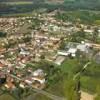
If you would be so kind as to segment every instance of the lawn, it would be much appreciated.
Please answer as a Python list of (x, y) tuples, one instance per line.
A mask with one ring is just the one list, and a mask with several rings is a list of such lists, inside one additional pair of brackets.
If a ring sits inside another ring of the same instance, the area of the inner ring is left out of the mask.
[(87, 76), (81, 76), (80, 82), (81, 80), (81, 85), (82, 89), (88, 92), (96, 93), (95, 92), (98, 85), (99, 87), (100, 83), (100, 79), (98, 78), (91, 77)]
[(60, 67), (62, 71), (66, 73), (67, 72), (71, 72), (71, 70), (75, 67), (76, 68), (78, 64), (78, 63), (77, 59), (66, 59), (62, 64)]

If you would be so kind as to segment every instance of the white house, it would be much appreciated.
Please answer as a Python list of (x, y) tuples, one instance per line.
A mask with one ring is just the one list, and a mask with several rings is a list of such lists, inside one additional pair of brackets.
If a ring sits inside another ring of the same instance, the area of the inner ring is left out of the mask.
[(58, 51), (58, 55), (67, 56), (70, 54), (66, 51)]
[(43, 70), (41, 69), (37, 69), (37, 70), (33, 72), (33, 76), (39, 76), (44, 75)]

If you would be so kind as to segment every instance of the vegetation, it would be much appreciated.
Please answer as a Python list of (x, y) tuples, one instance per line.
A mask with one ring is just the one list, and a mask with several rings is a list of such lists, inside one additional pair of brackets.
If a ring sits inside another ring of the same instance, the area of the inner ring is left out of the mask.
[[(32, 11), (37, 9), (46, 8), (48, 12), (49, 11), (53, 11), (57, 9), (59, 9), (67, 11), (73, 11), (81, 9), (82, 10), (97, 10), (99, 11), (100, 9), (100, 5), (99, 7), (100, 3), (100, 0), (95, 0), (97, 1), (93, 0), (64, 0), (66, 1), (62, 4), (51, 4), (51, 3), (49, 4), (44, 1), (46, 0), (28, 0), (26, 3), (26, 0), (20, 0), (22, 1), (18, 0), (13, 0), (15, 1), (11, 0), (1, 0), (0, 6), (0, 10), (1, 14), (0, 15), (7, 14), (17, 13), (21, 13), (32, 12)], [(84, 18), (87, 18), (87, 16), (84, 16)], [(90, 20), (89, 17), (88, 20)], [(98, 22), (98, 20), (95, 21)], [(21, 2), (18, 2), (19, 1)]]
[[(100, 69), (99, 64), (97, 64), (93, 62), (93, 63), (88, 66), (90, 67), (87, 67), (85, 71), (82, 73), (81, 80), (81, 84), (82, 88), (90, 92), (90, 91), (94, 93), (96, 92), (96, 88), (100, 83), (100, 78), (99, 80), (100, 73)], [(91, 83), (92, 83), (92, 84), (91, 85)]]
[(9, 97), (9, 100), (15, 100), (13, 97), (8, 94), (4, 94), (0, 96), (0, 100), (8, 100)]
[(74, 69), (78, 66), (78, 62), (77, 59), (66, 59), (60, 67), (63, 72), (65, 73), (72, 72), (72, 69)]
[[(78, 51), (77, 54), (76, 58), (73, 58), (69, 56), (62, 64), (61, 66), (58, 66), (50, 62), (44, 60), (45, 58), (45, 54), (41, 55), (41, 59), (43, 59), (38, 63), (34, 64), (34, 65), (31, 63), (26, 64), (26, 68), (29, 67), (33, 68), (33, 70), (39, 68), (43, 69), (47, 74), (47, 87), (45, 90), (50, 92), (56, 95), (64, 97), (69, 100), (79, 100), (80, 98), (80, 93), (79, 95), (80, 88), (89, 92), (97, 93), (95, 100), (99, 100), (100, 98), (100, 87), (98, 87), (100, 83), (100, 78), (99, 80), (100, 74), (100, 65), (94, 62), (92, 62), (92, 64), (83, 71), (82, 72), (83, 65), (85, 65), (88, 61), (90, 59), (86, 59), (86, 55), (85, 55), (81, 52)], [(32, 11), (37, 9), (46, 8), (47, 10), (45, 11), (49, 12), (53, 11), (59, 8), (61, 10), (68, 11), (66, 12), (58, 11), (56, 15), (54, 17), (59, 20), (61, 20), (65, 22), (67, 21), (71, 21), (74, 23), (78, 22), (79, 23), (91, 24), (96, 25), (100, 25), (100, 12), (94, 11), (86, 11), (89, 10), (100, 10), (100, 0), (64, 0), (66, 1), (62, 4), (47, 4), (43, 1), (45, 0), (32, 0), (34, 1), (28, 0), (32, 2), (31, 3), (27, 2), (25, 2), (26, 0), (23, 2), (16, 2), (4, 3), (0, 3), (0, 15), (9, 14), (17, 16), (17, 14), (22, 16), (25, 14), (25, 16), (30, 15)], [(98, 38), (98, 33), (96, 28), (95, 31), (91, 37), (88, 37), (84, 31), (82, 30), (78, 32), (74, 33), (71, 34), (70, 41), (75, 42), (80, 42), (86, 39), (90, 40), (96, 43), (100, 43), (100, 38)], [(28, 94), (29, 90), (23, 90), (18, 88), (16, 91), (13, 91), (13, 95), (16, 97), (21, 97), (20, 93), (22, 96), (26, 96)], [(39, 29), (41, 24), (44, 22), (42, 21), (41, 21), (36, 18), (37, 19), (33, 19), (32, 23), (32, 27), (29, 28), (33, 29)], [(13, 41), (13, 42), (10, 40), (6, 47), (7, 48), (15, 46), (16, 42), (17, 41)], [(28, 36), (22, 39), (23, 42), (30, 42), (31, 38), (31, 37)], [(42, 100), (50, 100), (46, 97), (44, 97), (40, 95), (35, 99), (37, 100), (41, 99)], [(66, 41), (62, 41), (60, 48), (61, 49), (65, 49), (66, 43)], [(81, 72), (81, 75), (75, 80), (73, 80), (73, 77), (79, 72)], [(0, 37), (6, 37), (7, 33), (0, 32)], [(12, 56), (7, 54), (7, 55), (10, 59), (11, 57)], [(9, 1), (8, 0), (4, 0), (7, 1)], [(12, 97), (11, 100), (13, 100)], [(0, 99), (3, 100), (5, 99)]]
[(65, 84), (64, 87), (64, 92), (66, 99), (71, 100), (80, 100), (80, 97), (78, 83), (79, 85), (78, 81), (75, 81), (71, 79), (67, 79), (69, 80), (63, 80), (65, 81), (64, 84)]
[(0, 33), (0, 37), (6, 37), (7, 33), (1, 32)]
[(100, 86), (98, 85), (96, 89), (96, 90), (97, 96), (96, 94), (95, 100), (100, 100)]
[(78, 43), (82, 41), (84, 41), (85, 35), (86, 34), (82, 31), (78, 31), (80, 32), (73, 33), (71, 36), (71, 41), (74, 42), (78, 42)]
[(65, 2), (64, 1), (65, 9), (69, 7), (69, 9), (74, 9), (72, 10), (81, 9), (85, 9), (98, 10), (100, 7), (99, 8), (100, 0), (64, 0)]
[(90, 11), (83, 11), (85, 10), (81, 11), (83, 10), (79, 10), (77, 11), (69, 11), (62, 13), (58, 12), (55, 17), (58, 19), (65, 21), (70, 20), (68, 21), (76, 22), (76, 21), (80, 23), (91, 24), (99, 24), (98, 19), (99, 21), (100, 15), (100, 13), (95, 11), (96, 12)]

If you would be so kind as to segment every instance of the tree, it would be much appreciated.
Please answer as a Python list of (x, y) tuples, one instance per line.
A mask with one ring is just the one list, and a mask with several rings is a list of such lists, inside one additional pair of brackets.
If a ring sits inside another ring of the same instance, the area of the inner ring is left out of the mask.
[(0, 37), (6, 37), (7, 35), (8, 34), (4, 32), (0, 32)]
[(100, 86), (97, 86), (96, 90), (97, 94), (95, 98), (95, 100), (100, 100)]
[(67, 79), (69, 80), (64, 80), (64, 94), (67, 100), (80, 100), (80, 97), (78, 91), (79, 93), (79, 88), (78, 87), (79, 83), (77, 82), (80, 82), (72, 79)]
[(79, 42), (84, 41), (85, 37), (85, 31), (84, 33), (82, 29), (81, 31), (74, 33), (70, 36), (72, 36), (71, 41), (74, 42)]
[(43, 54), (39, 57), (42, 59), (45, 59), (45, 54)]
[(25, 43), (28, 42), (32, 41), (31, 40), (31, 37), (27, 36), (28, 37), (24, 37), (23, 40)]
[(44, 3), (45, 0), (33, 0), (33, 3), (36, 4), (40, 4)]
[(96, 43), (97, 42), (98, 32), (98, 28), (95, 28), (92, 38), (92, 41)]
[(66, 44), (64, 40), (62, 40), (62, 43), (61, 41), (59, 49), (63, 50), (64, 49), (65, 49)]

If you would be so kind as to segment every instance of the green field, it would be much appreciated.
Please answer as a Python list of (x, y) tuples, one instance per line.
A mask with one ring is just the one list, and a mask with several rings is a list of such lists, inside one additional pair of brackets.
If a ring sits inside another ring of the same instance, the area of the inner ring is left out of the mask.
[(91, 93), (95, 93), (96, 91), (97, 86), (99, 86), (100, 84), (100, 79), (87, 76), (82, 76), (81, 79), (81, 88), (86, 91)]
[(77, 67), (78, 63), (76, 59), (66, 59), (60, 67), (62, 71), (66, 73), (66, 72), (70, 72), (72, 69)]
[(33, 4), (33, 2), (31, 1), (19, 1), (17, 2), (3, 2), (3, 4), (14, 5), (27, 5), (25, 4), (29, 5), (27, 4)]

